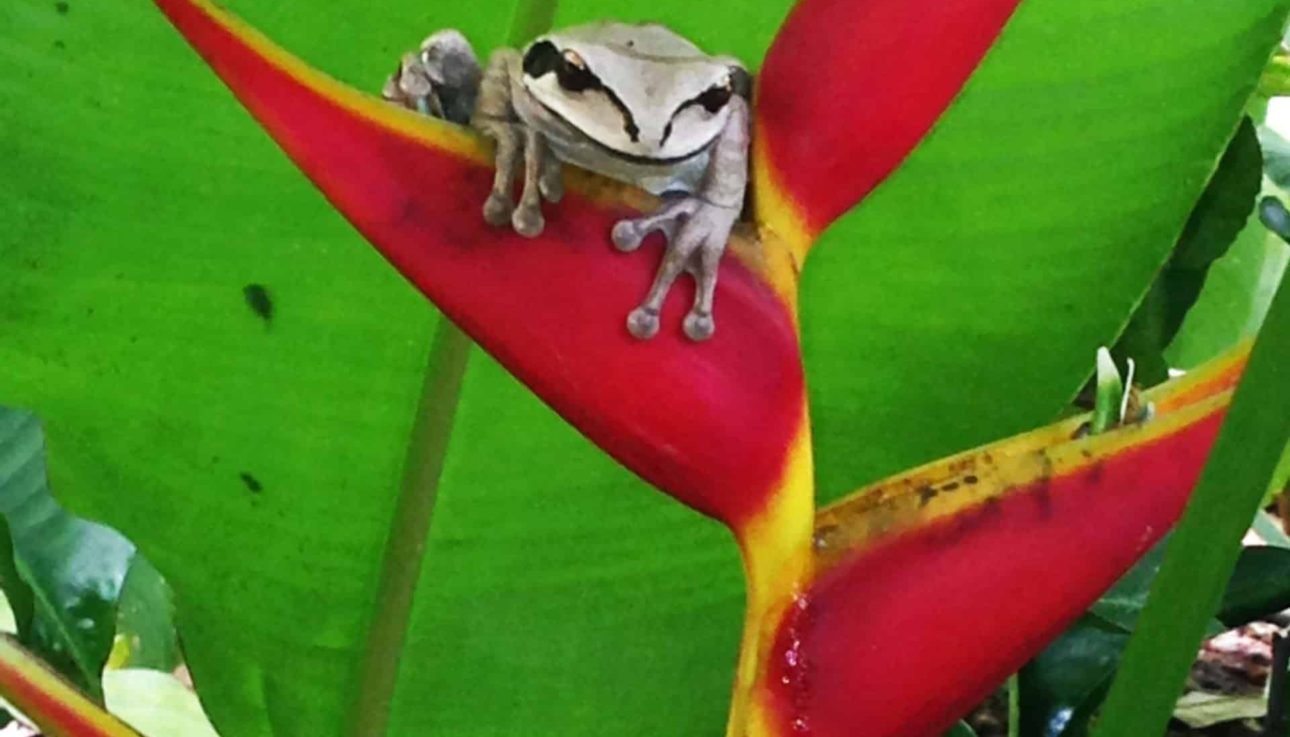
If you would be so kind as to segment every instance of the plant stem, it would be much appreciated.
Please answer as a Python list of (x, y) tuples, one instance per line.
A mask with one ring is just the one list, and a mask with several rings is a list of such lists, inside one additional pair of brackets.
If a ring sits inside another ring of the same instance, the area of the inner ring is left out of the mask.
[(557, 0), (522, 0), (516, 5), (507, 38), (510, 45), (517, 47), (528, 42), (538, 35), (549, 30), (553, 22), (558, 3)]
[[(425, 381), (411, 434), (401, 490), (396, 505), (382, 565), (382, 575), (377, 597), (377, 610), (371, 623), (349, 733), (355, 737), (382, 737), (387, 733), (392, 699), (397, 682), (399, 657), (404, 645), (447, 450), (460, 397), (461, 384), (473, 342), (444, 316), (437, 329), (427, 362)], [(549, 28), (555, 14), (556, 0), (521, 0), (517, 3), (506, 43), (517, 46)]]
[(1014, 674), (1007, 680), (1008, 700), (1008, 722), (1007, 731), (1008, 737), (1020, 737), (1020, 705), (1019, 674)]
[(1283, 283), (1273, 300), (1259, 338), (1195, 492), (1169, 544), (1162, 567), (1126, 651), (1093, 737), (1154, 737), (1163, 733), (1209, 620), (1216, 608), (1239, 554), (1241, 538), (1261, 504), (1290, 430), (1290, 392), (1285, 391), (1286, 367), (1290, 365), (1290, 290)]
[(428, 357), (424, 383), (411, 434), (401, 490), (395, 508), (383, 560), (375, 614), (371, 621), (349, 734), (359, 737), (380, 737), (386, 734), (392, 698), (397, 680), (399, 657), (407, 632), (443, 464), (448, 447), (471, 341), (447, 319), (442, 317)]

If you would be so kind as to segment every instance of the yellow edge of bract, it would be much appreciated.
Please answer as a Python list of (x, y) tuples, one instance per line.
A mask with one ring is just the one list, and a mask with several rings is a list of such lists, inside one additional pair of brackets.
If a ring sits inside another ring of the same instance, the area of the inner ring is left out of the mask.
[(822, 571), (880, 540), (981, 505), (985, 501), (1003, 497), (1038, 480), (1069, 475), (1111, 457), (1128, 448), (1144, 445), (1175, 433), (1224, 409), (1231, 402), (1231, 388), (1144, 423), (1127, 426), (1094, 436), (1070, 439), (1085, 418), (1078, 418), (929, 464), (897, 477), (869, 486), (819, 512), (816, 519), (816, 567)]
[(261, 56), (299, 82), (359, 116), (387, 129), (437, 148), (443, 149), (480, 163), (489, 164), (491, 159), (479, 137), (457, 125), (409, 111), (373, 95), (363, 93), (330, 77), (279, 46), (254, 27), (208, 0), (182, 0), (199, 9)]
[[(22, 648), (9, 636), (0, 636), (0, 693), (17, 708), (37, 723), (48, 737), (139, 737), (138, 733), (105, 711), (53, 672), (37, 658)], [(74, 715), (75, 721), (52, 718), (40, 702), (56, 702)]]
[(752, 157), (752, 184), (754, 219), (763, 233), (768, 232), (785, 244), (797, 271), (801, 270), (808, 253), (818, 234), (810, 228), (805, 217), (786, 189), (778, 181), (763, 137), (754, 135)]
[(815, 489), (811, 438), (807, 406), (804, 402), (799, 430), (788, 451), (783, 475), (765, 507), (736, 532), (743, 557), (747, 596), (746, 617), (727, 733), (728, 737), (761, 737), (775, 734), (772, 715), (765, 712), (766, 700), (758, 697), (764, 685), (759, 682), (785, 613), (798, 599), (813, 575), (812, 545)]
[(1154, 404), (1159, 412), (1173, 411), (1213, 392), (1216, 388), (1227, 385), (1234, 385), (1249, 358), (1253, 343), (1251, 338), (1238, 343), (1228, 351), (1180, 377), (1156, 386), (1144, 393), (1144, 399)]

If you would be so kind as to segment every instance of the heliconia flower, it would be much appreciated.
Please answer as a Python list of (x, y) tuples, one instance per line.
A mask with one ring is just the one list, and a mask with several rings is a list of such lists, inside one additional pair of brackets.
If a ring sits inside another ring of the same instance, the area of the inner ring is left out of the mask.
[[(1201, 462), (1165, 469), (1155, 460), (1173, 447), (1201, 452), (1212, 439), (1225, 394), (1151, 424), (1070, 445), (1067, 425), (1031, 434), (966, 459), (981, 471), (922, 469), (909, 478), (935, 479), (892, 495), (872, 489), (815, 525), (812, 458), (797, 305), (798, 274), (816, 236), (890, 174), (930, 130), (978, 65), (1015, 9), (1017, 0), (802, 0), (792, 12), (759, 74), (754, 130), (752, 222), (735, 230), (715, 297), (719, 331), (699, 347), (680, 334), (681, 319), (694, 294), (688, 282), (672, 292), (662, 311), (663, 332), (646, 343), (630, 337), (623, 321), (654, 276), (657, 249), (624, 256), (611, 249), (608, 235), (617, 219), (657, 206), (656, 200), (634, 189), (570, 171), (570, 196), (546, 212), (546, 229), (534, 240), (485, 225), (478, 211), (491, 180), (491, 157), (481, 138), (463, 128), (412, 113), (342, 85), (309, 67), (207, 0), (155, 0), (178, 29), (331, 203), (410, 281), (482, 347), (601, 448), (661, 490), (730, 527), (743, 552), (748, 583), (748, 611), (730, 724), (734, 735), (845, 734), (859, 718), (878, 735), (931, 735), (1041, 646), (1134, 560), (1175, 518)], [(1002, 596), (1008, 616), (975, 612), (983, 622), (977, 649), (947, 641), (970, 630), (948, 627), (918, 644), (917, 653), (948, 664), (932, 675), (895, 647), (900, 620), (929, 625), (939, 600), (980, 607)], [(1100, 557), (1072, 570), (1062, 557), (1069, 536), (1087, 522)], [(1001, 565), (995, 596), (964, 602), (981, 580), (958, 578), (969, 565)], [(880, 705), (850, 695), (892, 672), (891, 688), (913, 689)], [(1020, 588), (1050, 565), (1069, 575), (1027, 599)], [(850, 28), (883, 27), (885, 36), (856, 44)], [(862, 511), (830, 532), (831, 515)], [(1138, 481), (1151, 481), (1152, 494), (1124, 491)], [(1032, 564), (1014, 546), (1035, 545)], [(923, 576), (917, 587), (897, 582), (906, 575)]]

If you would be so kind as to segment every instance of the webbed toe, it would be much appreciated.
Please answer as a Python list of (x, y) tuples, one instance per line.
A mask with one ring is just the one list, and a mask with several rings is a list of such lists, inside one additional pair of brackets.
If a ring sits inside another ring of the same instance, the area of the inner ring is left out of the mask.
[(659, 315), (657, 311), (644, 307), (638, 307), (629, 314), (626, 322), (629, 333), (639, 340), (647, 340), (655, 336), (659, 329)]

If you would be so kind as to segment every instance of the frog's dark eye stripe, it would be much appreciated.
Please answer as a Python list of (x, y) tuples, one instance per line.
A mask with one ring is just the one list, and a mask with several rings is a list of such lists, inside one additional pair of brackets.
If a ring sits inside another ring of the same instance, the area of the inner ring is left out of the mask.
[(727, 105), (734, 93), (733, 83), (729, 82), (713, 86), (696, 96), (678, 105), (664, 129), (660, 144), (665, 144), (673, 130), (672, 121), (686, 109), (693, 106), (701, 106), (710, 114), (716, 114)]
[(736, 95), (749, 100), (751, 93), (751, 77), (746, 70), (738, 67), (731, 67), (729, 71), (730, 76), (724, 83), (715, 85), (677, 106), (665, 127), (659, 145), (665, 145), (673, 130), (673, 120), (686, 109), (693, 106), (701, 106), (710, 114), (714, 115), (727, 105), (732, 97)]
[(634, 143), (639, 141), (639, 129), (630, 110), (623, 101), (596, 76), (574, 52), (562, 52), (550, 41), (543, 40), (533, 44), (524, 55), (523, 70), (526, 76), (537, 78), (554, 72), (561, 89), (576, 93), (591, 91), (601, 92), (619, 111), (623, 118), (623, 129)]
[(522, 66), (525, 75), (534, 78), (538, 78), (556, 70), (563, 62), (562, 55), (552, 42), (543, 40), (532, 44), (524, 55)]

